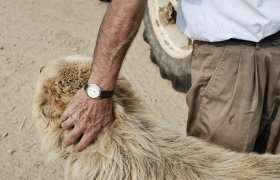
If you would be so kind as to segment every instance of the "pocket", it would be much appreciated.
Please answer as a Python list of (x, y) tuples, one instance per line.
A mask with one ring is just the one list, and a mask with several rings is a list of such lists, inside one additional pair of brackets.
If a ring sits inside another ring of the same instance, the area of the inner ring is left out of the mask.
[(194, 84), (197, 82), (201, 83), (201, 81), (204, 81), (203, 72), (203, 70), (208, 61), (208, 59), (209, 55), (213, 54), (212, 51), (212, 47), (211, 49), (209, 43), (204, 43), (196, 41), (194, 41), (192, 54), (191, 69), (192, 80), (192, 84)]
[[(210, 65), (204, 67), (203, 69), (204, 77), (204, 86), (202, 91), (201, 92), (201, 96), (204, 97), (206, 96), (217, 97), (222, 87), (219, 85), (221, 85), (226, 81), (227, 71), (226, 73), (227, 70), (229, 71), (232, 69), (227, 69), (225, 63), (227, 63), (231, 64), (233, 62), (226, 62), (229, 56), (229, 51), (230, 47), (228, 45), (224, 45), (226, 46), (221, 50), (223, 51), (217, 52), (221, 55), (218, 57), (218, 61), (217, 59), (212, 61), (211, 60), (207, 63)], [(227, 77), (230, 78), (232, 77)]]
[(208, 46), (203, 47), (199, 47), (195, 59), (198, 72), (194, 71), (196, 74), (196, 81), (187, 96), (188, 100), (191, 104), (190, 108), (188, 125), (189, 127), (188, 132), (199, 135), (201, 137), (208, 139), (213, 136), (216, 132), (221, 130), (223, 126), (228, 124), (228, 119), (232, 118), (228, 115), (229, 109), (225, 108), (226, 104), (230, 109), (230, 103), (229, 99), (233, 99), (237, 81), (241, 56), (241, 47), (224, 43), (225, 44), (220, 43), (210, 44), (209, 42)]

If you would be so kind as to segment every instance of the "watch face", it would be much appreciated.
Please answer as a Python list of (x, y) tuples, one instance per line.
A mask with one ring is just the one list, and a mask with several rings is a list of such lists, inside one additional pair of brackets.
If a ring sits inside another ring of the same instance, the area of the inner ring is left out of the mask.
[(89, 84), (86, 91), (87, 91), (87, 94), (92, 98), (98, 98), (100, 96), (101, 90), (101, 89), (98, 85), (94, 84)]

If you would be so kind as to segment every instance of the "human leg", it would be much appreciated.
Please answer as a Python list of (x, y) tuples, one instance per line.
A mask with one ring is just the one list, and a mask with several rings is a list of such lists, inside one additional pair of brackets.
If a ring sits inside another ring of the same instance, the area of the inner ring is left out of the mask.
[(248, 44), (222, 42), (220, 43), (213, 43), (195, 42), (192, 63), (192, 86), (187, 95), (187, 101), (189, 108), (189, 113), (187, 127), (187, 134), (193, 136), (199, 137), (205, 140), (225, 147), (233, 150), (245, 152), (253, 151), (258, 132), (262, 112), (267, 73), (264, 59), (255, 57), (256, 48)]

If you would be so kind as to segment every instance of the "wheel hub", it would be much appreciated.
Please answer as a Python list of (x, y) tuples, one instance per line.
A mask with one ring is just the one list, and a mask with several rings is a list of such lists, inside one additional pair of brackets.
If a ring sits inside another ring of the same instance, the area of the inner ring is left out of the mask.
[(191, 53), (192, 49), (192, 40), (188, 38), (180, 32), (176, 25), (176, 18), (177, 14), (176, 9), (178, 4), (177, 0), (149, 0), (148, 3), (149, 14), (151, 21), (152, 25), (158, 40), (163, 49), (171, 56), (175, 58), (183, 58), (187, 56)]
[(161, 7), (159, 9), (159, 16), (162, 24), (166, 25), (170, 24), (174, 24), (176, 23), (176, 19), (177, 13), (171, 3), (170, 1), (167, 6)]

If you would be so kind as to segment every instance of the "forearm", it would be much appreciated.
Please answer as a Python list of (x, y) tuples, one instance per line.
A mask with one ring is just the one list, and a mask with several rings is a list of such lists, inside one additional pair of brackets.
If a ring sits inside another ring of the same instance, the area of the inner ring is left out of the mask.
[(100, 85), (103, 89), (108, 90), (113, 90), (115, 86), (118, 74), (120, 70), (122, 62), (128, 49), (138, 30), (143, 16), (147, 1), (148, 0), (112, 0), (108, 8), (102, 24), (100, 28), (94, 53), (93, 57), (93, 61), (92, 70), (89, 80), (90, 83), (96, 83)]

